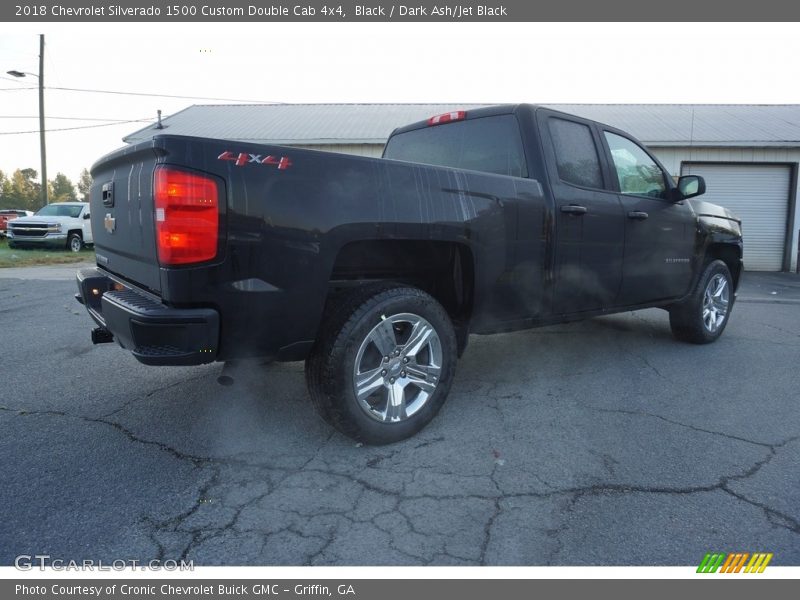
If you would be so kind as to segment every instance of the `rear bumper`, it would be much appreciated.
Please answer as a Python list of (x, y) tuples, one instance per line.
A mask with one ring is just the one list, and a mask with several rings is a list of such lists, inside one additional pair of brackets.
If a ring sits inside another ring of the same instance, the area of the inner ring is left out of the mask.
[(195, 365), (213, 362), (217, 357), (219, 337), (219, 313), (211, 308), (176, 308), (165, 305), (156, 297), (127, 285), (120, 285), (97, 268), (81, 269), (77, 274), (78, 293), (75, 298), (85, 306), (90, 315), (101, 328), (109, 331), (121, 346), (131, 352), (137, 360), (148, 365)]

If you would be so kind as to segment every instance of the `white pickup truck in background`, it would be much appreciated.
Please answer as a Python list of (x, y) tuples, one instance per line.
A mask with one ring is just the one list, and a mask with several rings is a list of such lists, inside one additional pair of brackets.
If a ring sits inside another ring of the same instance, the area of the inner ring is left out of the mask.
[(9, 221), (7, 231), (9, 248), (36, 247), (65, 247), (74, 252), (80, 251), (85, 245), (93, 244), (90, 216), (89, 203), (83, 202), (64, 202), (49, 204), (43, 207), (33, 215), (28, 217), (22, 217)]

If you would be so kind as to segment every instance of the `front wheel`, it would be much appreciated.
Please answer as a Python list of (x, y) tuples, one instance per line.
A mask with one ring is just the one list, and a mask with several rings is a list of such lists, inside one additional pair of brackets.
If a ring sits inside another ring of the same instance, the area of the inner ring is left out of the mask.
[(706, 266), (693, 293), (686, 300), (669, 308), (670, 323), (674, 336), (680, 340), (698, 344), (712, 343), (721, 335), (729, 319), (734, 299), (731, 272), (722, 260), (714, 260)]
[(456, 336), (448, 314), (434, 298), (417, 288), (391, 286), (356, 291), (339, 298), (326, 316), (319, 338), (306, 363), (306, 378), (313, 404), (323, 418), (346, 435), (369, 444), (388, 444), (410, 437), (425, 426), (436, 414), (446, 399), (454, 375), (457, 356)]
[(69, 235), (67, 242), (67, 248), (73, 252), (79, 252), (82, 248), (83, 244), (82, 239), (80, 235), (76, 233), (73, 233)]

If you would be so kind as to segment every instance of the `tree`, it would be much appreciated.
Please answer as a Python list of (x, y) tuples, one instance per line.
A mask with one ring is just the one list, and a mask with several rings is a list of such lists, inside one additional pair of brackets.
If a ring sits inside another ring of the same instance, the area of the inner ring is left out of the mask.
[(3, 171), (0, 169), (0, 208), (13, 208), (10, 204), (11, 200), (8, 196), (10, 192), (10, 181)]
[(38, 177), (38, 173), (35, 169), (29, 168), (24, 169), (18, 169), (13, 173), (7, 186), (8, 192), (3, 194), (3, 202), (10, 208), (14, 208), (32, 210), (38, 210), (42, 205), (40, 192), (41, 188), (40, 184), (36, 180)]
[(85, 168), (81, 171), (79, 180), (77, 184), (77, 189), (80, 194), (83, 201), (88, 202), (90, 189), (93, 181), (91, 175), (88, 170)]
[(77, 199), (74, 186), (70, 179), (65, 174), (58, 172), (55, 178), (49, 182), (50, 188), (50, 202), (59, 202), (76, 201)]

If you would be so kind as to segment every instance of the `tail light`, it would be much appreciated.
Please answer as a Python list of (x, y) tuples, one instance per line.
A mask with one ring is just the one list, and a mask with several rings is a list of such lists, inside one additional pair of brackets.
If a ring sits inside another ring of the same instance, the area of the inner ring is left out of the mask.
[(217, 182), (210, 177), (176, 169), (168, 166), (157, 166), (155, 172), (154, 190), (157, 249), (160, 263), (166, 265), (180, 265), (207, 261), (213, 259), (217, 253), (219, 228), (219, 192)]
[(427, 122), (428, 126), (433, 126), (442, 124), (454, 121), (458, 121), (466, 119), (466, 111), (454, 111), (452, 112), (446, 113), (429, 118)]

